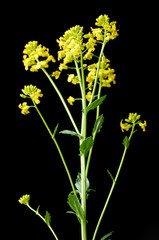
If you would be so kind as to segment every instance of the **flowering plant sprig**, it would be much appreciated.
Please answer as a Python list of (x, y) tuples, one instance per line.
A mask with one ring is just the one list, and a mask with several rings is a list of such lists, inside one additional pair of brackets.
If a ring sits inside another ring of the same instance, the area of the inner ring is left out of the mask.
[[(106, 95), (101, 93), (103, 88), (109, 88), (116, 83), (116, 77), (115, 70), (110, 65), (110, 60), (105, 57), (104, 52), (106, 45), (110, 40), (114, 40), (118, 35), (115, 21), (110, 22), (108, 15), (101, 15), (96, 20), (96, 28), (91, 27), (90, 32), (84, 35), (83, 28), (78, 25), (71, 28), (64, 33), (57, 41), (59, 48), (58, 55), (59, 67), (50, 74), (46, 70), (49, 66), (49, 62), (56, 62), (55, 58), (49, 53), (49, 49), (43, 46), (36, 41), (31, 41), (25, 45), (23, 60), (25, 70), (29, 70), (35, 72), (42, 70), (50, 82), (62, 103), (65, 110), (72, 124), (73, 128), (60, 131), (59, 133), (74, 136), (79, 139), (79, 153), (77, 157), (80, 162), (80, 170), (77, 170), (77, 177), (76, 181), (73, 180), (62, 151), (57, 141), (58, 123), (52, 132), (39, 109), (40, 99), (43, 95), (41, 90), (35, 86), (31, 85), (25, 86), (20, 95), (23, 99), (31, 99), (32, 105), (28, 105), (26, 101), (20, 104), (21, 113), (25, 115), (30, 113), (29, 109), (32, 107), (35, 109), (47, 130), (56, 147), (67, 174), (71, 187), (71, 191), (68, 195), (67, 202), (71, 209), (68, 213), (72, 213), (76, 215), (81, 228), (81, 240), (87, 240), (87, 200), (89, 196), (90, 188), (90, 183), (88, 176), (93, 150), (95, 144), (96, 136), (101, 130), (104, 122), (104, 115), (100, 113), (100, 107), (106, 99)], [(133, 135), (137, 130), (137, 124), (144, 132), (146, 127), (146, 121), (142, 122), (138, 113), (129, 113), (128, 117), (125, 121), (121, 120), (120, 125), (122, 132), (126, 131), (130, 131), (129, 136), (125, 136), (123, 142), (124, 148), (120, 163), (115, 176), (115, 178), (108, 169), (107, 171), (112, 181), (112, 185), (96, 225), (92, 239), (95, 240), (102, 220), (115, 187), (128, 149)], [(80, 88), (80, 96), (68, 96), (67, 101), (63, 96), (61, 92), (55, 83), (54, 79), (59, 79), (63, 70), (69, 71), (66, 81)], [(43, 220), (48, 226), (56, 240), (60, 240), (59, 239), (50, 225), (51, 221), (50, 213), (46, 212), (45, 218), (39, 212), (39, 206), (36, 211), (29, 205), (30, 195), (24, 195), (19, 199), (19, 203), (27, 206)], [(75, 106), (76, 99), (81, 102), (81, 125), (79, 130), (67, 103)], [(90, 135), (87, 134), (87, 129), (89, 126), (88, 116), (90, 111), (95, 111), (94, 125)], [(110, 232), (100, 239), (104, 240), (109, 238), (113, 232)], [(96, 53), (96, 48), (97, 44), (101, 49), (98, 57)], [(89, 64), (90, 59), (91, 63)]]

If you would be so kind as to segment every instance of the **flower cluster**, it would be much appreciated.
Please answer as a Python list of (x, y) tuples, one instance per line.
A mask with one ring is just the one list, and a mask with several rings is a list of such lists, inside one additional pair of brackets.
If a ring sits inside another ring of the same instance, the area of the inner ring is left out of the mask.
[(27, 195), (22, 195), (24, 196), (20, 197), (20, 199), (18, 200), (20, 204), (28, 205), (29, 204), (30, 196), (31, 195), (25, 194)]
[(59, 69), (61, 71), (68, 68), (67, 64), (72, 62), (76, 57), (77, 60), (80, 56), (81, 52), (82, 49), (83, 51), (83, 44), (82, 46), (83, 40), (83, 27), (80, 27), (79, 25), (75, 25), (77, 26), (71, 28), (65, 32), (63, 36), (58, 39), (57, 41), (59, 45), (60, 51), (58, 51), (58, 58), (59, 62), (62, 58), (63, 59), (63, 63), (60, 64)]
[(120, 125), (122, 131), (123, 133), (125, 129), (127, 131), (133, 127), (133, 126), (138, 125), (141, 127), (144, 132), (145, 132), (147, 124), (145, 120), (144, 121), (143, 123), (140, 119), (141, 116), (136, 113), (129, 113), (129, 115), (128, 119), (125, 119), (125, 123), (123, 123), (123, 119), (121, 120)]
[[(96, 19), (96, 23), (94, 24), (99, 27), (97, 28), (91, 28), (91, 32), (88, 32), (90, 33), (84, 35), (83, 31), (83, 27), (77, 25), (71, 28), (65, 32), (63, 36), (58, 39), (57, 41), (59, 45), (60, 51), (58, 51), (58, 59), (59, 61), (63, 59), (63, 63), (60, 63), (59, 70), (61, 71), (64, 69), (68, 69), (68, 68), (67, 64), (72, 62), (72, 61), (76, 59), (77, 60), (84, 52), (83, 59), (84, 60), (91, 60), (93, 56), (93, 53), (98, 42), (100, 41), (102, 44), (103, 40), (105, 43), (116, 38), (118, 35), (118, 31), (116, 28), (116, 23), (115, 21), (111, 22), (109, 21), (109, 17), (106, 15), (101, 15)], [(85, 44), (84, 39), (88, 39), (86, 43)]]
[[(23, 94), (21, 94), (19, 95), (23, 98), (29, 98), (34, 102), (37, 104), (41, 103), (40, 102), (39, 98), (44, 96), (43, 95), (43, 93), (42, 95), (40, 88), (39, 90), (36, 86), (30, 85), (26, 86), (24, 86), (24, 89), (22, 89)], [(27, 102), (23, 102), (22, 104), (19, 104), (19, 108), (23, 111), (20, 112), (25, 115), (29, 113), (30, 113), (29, 110), (30, 106), (27, 105)]]
[[(102, 87), (111, 87), (111, 83), (115, 84), (116, 83), (115, 78), (116, 77), (115, 70), (110, 68), (109, 59), (108, 59), (104, 56), (103, 55), (100, 65), (100, 67), (98, 75), (99, 81), (100, 82), (102, 83)], [(95, 63), (88, 66), (88, 70), (89, 72), (86, 78), (86, 82), (88, 82), (88, 86), (89, 90), (91, 90), (93, 86), (94, 81), (96, 77), (96, 74), (98, 63)]]
[(23, 51), (24, 56), (23, 57), (23, 61), (25, 68), (25, 70), (29, 70), (29, 67), (31, 72), (36, 72), (40, 69), (43, 68), (47, 68), (49, 67), (48, 62), (53, 61), (51, 62), (55, 62), (55, 60), (53, 56), (49, 54), (49, 49), (41, 45), (41, 43), (39, 46), (37, 41), (31, 41), (27, 44), (26, 43), (25, 48)]

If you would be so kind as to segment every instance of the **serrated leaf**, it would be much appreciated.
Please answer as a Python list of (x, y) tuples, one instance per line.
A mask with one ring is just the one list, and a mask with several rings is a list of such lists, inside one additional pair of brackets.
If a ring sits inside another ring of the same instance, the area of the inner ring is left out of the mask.
[(130, 143), (129, 139), (126, 135), (122, 143), (125, 147), (125, 148), (129, 149), (128, 148), (130, 144)]
[(50, 226), (51, 222), (51, 216), (49, 212), (47, 211), (46, 210), (45, 221), (48, 226)]
[(54, 138), (58, 128), (59, 124), (59, 122), (56, 126), (52, 135), (52, 138)]
[(81, 140), (82, 138), (82, 136), (81, 135), (76, 133), (75, 131), (67, 130), (63, 130), (58, 133), (65, 134), (73, 136), (76, 136), (80, 138)]
[[(68, 195), (68, 203), (71, 208), (79, 219), (82, 220), (86, 221), (85, 216), (85, 214), (83, 210), (77, 197), (71, 193)], [(72, 211), (71, 212), (72, 214)]]
[(113, 233), (113, 231), (105, 235), (100, 239), (103, 240), (104, 240), (111, 236)]
[(99, 133), (102, 127), (104, 121), (104, 117), (103, 114), (99, 116), (97, 120), (96, 120), (93, 128), (92, 135), (95, 134), (95, 135)]
[[(91, 103), (91, 104), (86, 107), (86, 113), (87, 113), (91, 110), (93, 110), (98, 106), (102, 104), (106, 97), (106, 95), (103, 96), (98, 99), (97, 99)], [(84, 111), (83, 109), (82, 111)]]
[(88, 152), (93, 145), (94, 141), (93, 142), (93, 137), (91, 136), (87, 138), (82, 142), (81, 146), (80, 144), (80, 149), (79, 149), (81, 153), (80, 155), (84, 154), (86, 156)]

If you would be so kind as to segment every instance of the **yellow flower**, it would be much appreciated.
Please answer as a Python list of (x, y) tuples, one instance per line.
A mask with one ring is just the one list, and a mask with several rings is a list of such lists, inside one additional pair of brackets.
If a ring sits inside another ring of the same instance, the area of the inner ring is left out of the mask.
[(125, 118), (125, 123), (123, 123), (123, 119), (121, 120), (120, 125), (122, 131), (124, 132), (124, 130), (128, 131), (132, 126), (136, 127), (134, 126), (139, 125), (145, 133), (146, 130), (147, 129), (145, 129), (147, 125), (146, 120), (145, 122), (145, 119), (143, 123), (140, 119), (141, 116), (136, 113), (129, 113), (129, 116), (126, 120)]
[(73, 83), (74, 85), (79, 84), (79, 80), (77, 75), (76, 77), (74, 74), (68, 74), (68, 78), (67, 81)]
[(49, 49), (41, 45), (41, 43), (39, 46), (37, 41), (30, 41), (27, 45), (26, 43), (25, 48), (23, 51), (24, 56), (23, 57), (23, 61), (25, 68), (25, 70), (29, 70), (29, 68), (31, 72), (37, 72), (39, 69), (44, 68), (48, 68), (48, 62), (53, 61), (51, 62), (55, 62), (55, 60), (53, 56), (49, 54)]
[(69, 98), (67, 100), (70, 105), (73, 105), (74, 101), (75, 103), (75, 98), (74, 98), (71, 96), (69, 96)]
[(21, 113), (25, 115), (30, 113), (30, 111), (28, 109), (31, 107), (27, 105), (27, 102), (23, 102), (23, 103), (18, 105), (18, 107), (22, 110)]
[(88, 102), (90, 101), (92, 93), (91, 91), (88, 91), (86, 95), (86, 98)]
[(29, 205), (30, 195), (26, 194), (27, 195), (23, 195), (22, 197), (19, 198), (21, 199), (18, 200), (20, 204)]
[(58, 79), (60, 76), (61, 72), (57, 70), (58, 71), (53, 72), (51, 76), (54, 77), (56, 78), (54, 79)]
[(22, 88), (22, 92), (25, 94), (21, 94), (19, 95), (23, 98), (31, 98), (32, 100), (33, 101), (37, 104), (41, 103), (40, 102), (39, 97), (43, 97), (43, 93), (42, 95), (40, 88), (39, 90), (36, 86), (30, 85), (26, 86), (25, 85), (23, 90)]
[(144, 123), (140, 122), (139, 125), (142, 129), (144, 133), (146, 130), (147, 129), (145, 129), (147, 125), (147, 123), (144, 119)]
[(82, 49), (83, 51), (83, 44), (82, 46), (83, 40), (83, 27), (81, 27), (78, 25), (76, 25), (65, 32), (63, 36), (58, 39), (57, 41), (59, 45), (60, 50), (58, 53), (58, 60), (59, 60), (63, 59), (63, 63), (60, 64), (59, 70), (61, 71), (66, 68), (62, 67), (67, 65), (66, 64), (73, 62), (75, 57), (77, 60), (80, 56), (81, 52)]
[(120, 122), (120, 126), (123, 133), (125, 129), (127, 131), (133, 126), (127, 123), (123, 123), (123, 118)]
[[(100, 15), (96, 20), (96, 21), (95, 25), (101, 27), (103, 27), (98, 29), (100, 29), (101, 30), (103, 28), (106, 32), (106, 36), (105, 39), (108, 43), (109, 40), (113, 40), (114, 39), (118, 36), (118, 31), (120, 31), (116, 29), (116, 21), (111, 22), (108, 20), (110, 20), (108, 16), (109, 15)], [(96, 40), (100, 40), (100, 37), (103, 42), (103, 40), (104, 34), (102, 34), (102, 31), (97, 31), (97, 29), (93, 29), (94, 34), (93, 32), (93, 34), (97, 37), (95, 38), (99, 38)]]

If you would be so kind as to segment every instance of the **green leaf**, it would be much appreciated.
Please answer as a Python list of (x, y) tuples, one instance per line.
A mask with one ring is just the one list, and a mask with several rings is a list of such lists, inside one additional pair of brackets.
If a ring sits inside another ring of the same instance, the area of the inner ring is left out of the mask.
[(57, 131), (59, 124), (59, 122), (56, 126), (52, 135), (52, 138), (55, 138), (55, 135)]
[[(86, 107), (86, 113), (87, 113), (91, 110), (93, 110), (98, 106), (102, 104), (106, 97), (106, 95), (103, 96), (98, 99), (97, 99), (91, 103), (91, 104)], [(84, 112), (84, 108), (82, 111)]]
[[(78, 194), (79, 193), (81, 199), (81, 173), (78, 173), (75, 185), (77, 189)], [(87, 177), (86, 182), (86, 187), (87, 199), (88, 197), (88, 192), (90, 192), (89, 186), (90, 188), (90, 183)]]
[[(77, 197), (71, 193), (68, 195), (68, 203), (69, 205), (76, 215), (80, 220), (85, 220), (86, 222), (85, 215), (85, 214), (83, 210)], [(71, 213), (73, 213), (72, 210)]]
[(115, 182), (115, 180), (113, 176), (109, 170), (107, 168), (107, 173), (108, 173), (113, 182)]
[(113, 233), (113, 231), (105, 235), (100, 239), (103, 240), (104, 240), (111, 236)]
[(126, 135), (122, 143), (125, 147), (125, 148), (129, 149), (128, 148), (130, 144), (130, 143), (129, 139)]
[(65, 130), (61, 131), (58, 133), (65, 134), (73, 136), (76, 136), (80, 138), (81, 140), (82, 138), (83, 137), (74, 131), (68, 130)]
[(40, 206), (39, 204), (36, 211), (36, 214), (39, 214), (39, 210)]
[(95, 122), (94, 127), (92, 132), (92, 136), (94, 133), (95, 135), (99, 133), (102, 127), (104, 120), (104, 118), (103, 113), (102, 116), (101, 114)]
[(49, 212), (47, 211), (46, 210), (45, 221), (48, 226), (50, 226), (51, 222), (51, 216)]
[(87, 138), (82, 142), (81, 146), (80, 144), (80, 149), (78, 149), (82, 152), (81, 153), (80, 155), (84, 154), (86, 156), (88, 152), (93, 145), (94, 141), (93, 142), (93, 137), (91, 136)]

